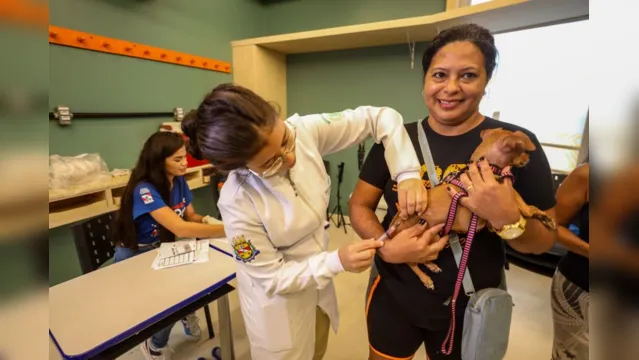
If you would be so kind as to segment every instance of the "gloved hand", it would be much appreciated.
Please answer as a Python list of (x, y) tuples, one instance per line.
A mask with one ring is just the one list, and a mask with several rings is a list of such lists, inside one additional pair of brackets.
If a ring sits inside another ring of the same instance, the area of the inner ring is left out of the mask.
[(210, 225), (223, 225), (223, 222), (216, 219), (208, 215), (207, 215), (202, 218), (202, 223)]

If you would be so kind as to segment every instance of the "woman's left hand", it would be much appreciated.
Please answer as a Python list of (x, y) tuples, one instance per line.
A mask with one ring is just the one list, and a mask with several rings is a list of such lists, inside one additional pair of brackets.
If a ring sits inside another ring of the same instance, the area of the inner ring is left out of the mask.
[[(481, 218), (486, 220), (495, 229), (501, 229), (506, 225), (516, 223), (520, 218), (520, 213), (515, 196), (515, 191), (509, 178), (505, 178), (502, 183), (497, 181), (487, 161), (483, 159), (480, 170), (474, 162), (469, 165), (469, 171), (461, 176), (460, 179), (469, 196), (460, 198), (461, 205), (469, 209)], [(452, 198), (458, 191), (449, 185), (447, 189)], [(505, 167), (503, 171), (510, 171), (510, 167)]]
[(420, 214), (427, 209), (428, 193), (421, 179), (411, 179), (413, 178), (402, 181), (398, 185), (398, 200), (400, 209), (399, 210), (401, 218), (405, 220), (411, 215), (416, 214)]

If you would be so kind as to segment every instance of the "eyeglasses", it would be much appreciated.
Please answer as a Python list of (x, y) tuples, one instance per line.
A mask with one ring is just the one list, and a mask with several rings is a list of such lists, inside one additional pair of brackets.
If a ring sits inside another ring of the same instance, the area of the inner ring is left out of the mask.
[(267, 169), (261, 172), (250, 170), (253, 174), (263, 178), (270, 177), (278, 173), (282, 166), (284, 162), (284, 157), (295, 150), (296, 136), (296, 129), (294, 125), (289, 123), (290, 122), (285, 122), (287, 133), (288, 131), (288, 138), (286, 144), (284, 145), (282, 154), (278, 157), (275, 160)]

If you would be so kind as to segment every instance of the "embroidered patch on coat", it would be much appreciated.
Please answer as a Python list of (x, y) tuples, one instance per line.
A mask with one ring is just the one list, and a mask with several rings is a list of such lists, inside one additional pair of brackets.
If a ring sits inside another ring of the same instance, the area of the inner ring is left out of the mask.
[(245, 239), (244, 235), (240, 235), (232, 239), (232, 244), (234, 253), (237, 260), (244, 262), (251, 262), (261, 252), (252, 245), (250, 240)]
[(337, 112), (333, 113), (327, 113), (321, 114), (323, 120), (328, 124), (329, 124), (332, 122), (341, 120), (344, 116), (343, 112)]

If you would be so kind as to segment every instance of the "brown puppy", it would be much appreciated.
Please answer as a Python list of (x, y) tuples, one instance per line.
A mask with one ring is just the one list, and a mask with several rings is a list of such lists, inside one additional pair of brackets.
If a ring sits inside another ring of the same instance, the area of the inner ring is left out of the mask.
[[(527, 135), (519, 131), (513, 132), (499, 128), (481, 131), (482, 142), (473, 153), (470, 160), (474, 162), (479, 162), (481, 158), (485, 158), (490, 164), (503, 168), (507, 166), (522, 167), (528, 163), (529, 155), (525, 152), (536, 150), (535, 146)], [(457, 186), (443, 181), (437, 186), (428, 190), (428, 209), (420, 216), (414, 215), (403, 221), (391, 236), (417, 224), (422, 217), (428, 224), (438, 224), (446, 222), (451, 204), (452, 199), (446, 189), (447, 185), (458, 191), (464, 191)], [(519, 194), (515, 192), (519, 209), (524, 218), (537, 218), (548, 228), (555, 229), (556, 225), (553, 219), (537, 208), (526, 204)], [(451, 230), (459, 234), (465, 233), (468, 229), (473, 213), (460, 204)], [(408, 263), (412, 270), (429, 289), (435, 289), (432, 279), (421, 270), (417, 263)], [(426, 263), (425, 266), (432, 272), (441, 272), (440, 268), (433, 263)], [(478, 219), (477, 232), (486, 226), (485, 219)], [(400, 218), (398, 213), (391, 222), (391, 226), (397, 223)]]

